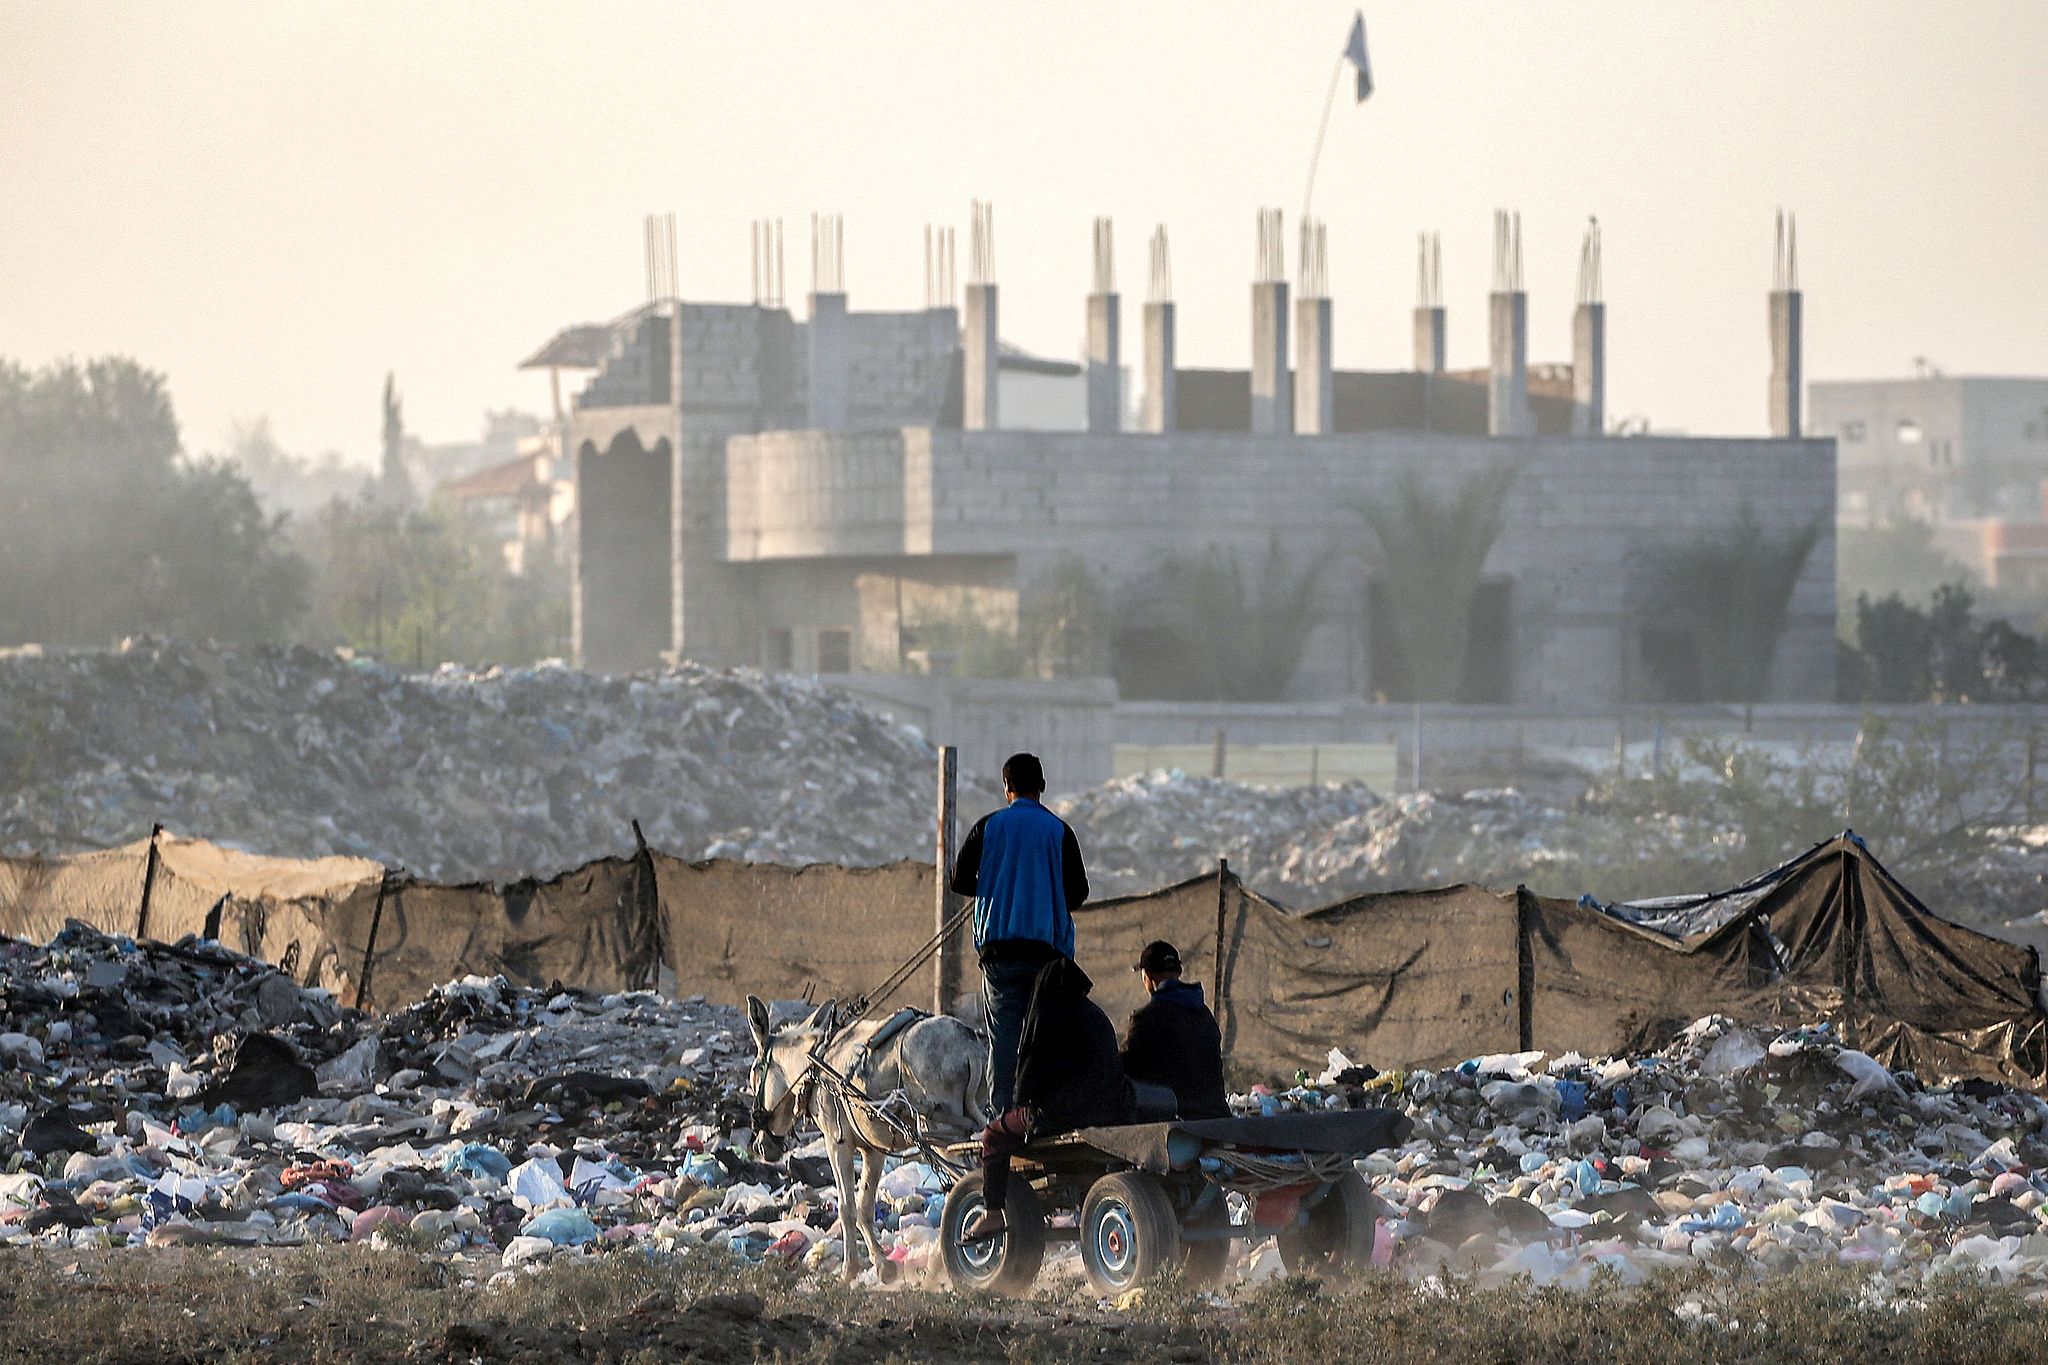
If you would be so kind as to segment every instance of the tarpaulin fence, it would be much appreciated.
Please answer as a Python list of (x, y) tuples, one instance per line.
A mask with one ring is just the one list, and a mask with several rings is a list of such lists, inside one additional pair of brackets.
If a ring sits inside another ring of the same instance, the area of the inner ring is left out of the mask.
[[(1077, 914), (1077, 955), (1097, 982), (1097, 999), (1117, 1019), (1139, 1004), (1140, 984), (1129, 969), (1146, 941), (1171, 940), (1215, 1002), (1229, 1056), (1241, 1074), (1320, 1069), (1331, 1046), (1379, 1066), (1441, 1066), (1478, 1054), (1534, 1048), (1600, 1055), (1658, 1044), (1691, 1019), (1715, 1011), (1762, 1024), (1835, 1019), (1851, 1042), (1897, 1066), (2040, 1086), (2048, 1072), (2048, 1026), (2036, 1002), (2041, 977), (2035, 953), (1935, 918), (1854, 842), (1837, 840), (1780, 869), (1756, 904), (1710, 932), (1675, 941), (1576, 902), (1468, 886), (1362, 895), (1301, 913), (1285, 910), (1221, 871), (1154, 892), (1093, 903)], [(215, 937), (352, 1002), (389, 1010), (421, 998), (434, 984), (469, 973), (614, 991), (659, 984), (673, 993), (738, 1004), (746, 995), (851, 999), (873, 989), (930, 940), (939, 912), (931, 864), (791, 867), (678, 858), (642, 847), (543, 879), (449, 885), (426, 882), (361, 859), (270, 859), (163, 833), (121, 848), (66, 857), (0, 859), (0, 933), (44, 942), (73, 917), (109, 933)], [(936, 963), (908, 980), (896, 1003), (932, 1003)], [(947, 945), (956, 965), (972, 948), (962, 937)]]

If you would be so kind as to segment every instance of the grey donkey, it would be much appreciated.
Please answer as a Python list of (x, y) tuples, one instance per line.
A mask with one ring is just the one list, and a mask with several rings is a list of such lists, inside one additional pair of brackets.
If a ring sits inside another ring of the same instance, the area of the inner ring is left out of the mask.
[[(842, 1275), (850, 1281), (859, 1275), (861, 1247), (883, 1275), (888, 1268), (875, 1226), (876, 1198), (886, 1156), (913, 1148), (908, 1110), (914, 1111), (931, 1137), (942, 1140), (968, 1137), (986, 1126), (986, 1039), (959, 1019), (910, 1011), (835, 1027), (836, 1001), (828, 1001), (800, 1020), (773, 1022), (766, 1002), (749, 995), (746, 1007), (757, 1055), (750, 1077), (756, 1131), (781, 1141), (806, 1117), (822, 1131), (839, 1195), (844, 1256)], [(812, 1062), (813, 1053), (872, 1100), (881, 1113), (846, 1098), (832, 1078)], [(861, 1166), (856, 1186), (855, 1157)]]

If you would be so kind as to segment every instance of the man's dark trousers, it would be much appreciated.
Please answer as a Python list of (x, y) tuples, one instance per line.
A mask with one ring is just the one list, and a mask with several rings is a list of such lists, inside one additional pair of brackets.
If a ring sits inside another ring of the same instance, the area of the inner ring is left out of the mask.
[(1012, 1107), (1022, 1027), (1036, 977), (1044, 960), (1027, 956), (982, 963), (982, 995), (990, 1036), (990, 1112), (997, 1116), (1007, 1113)]

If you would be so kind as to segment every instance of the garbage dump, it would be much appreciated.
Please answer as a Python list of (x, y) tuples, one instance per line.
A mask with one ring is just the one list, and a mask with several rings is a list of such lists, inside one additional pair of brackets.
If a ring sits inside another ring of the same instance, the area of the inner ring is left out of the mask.
[[(377, 1242), (450, 1256), (481, 1282), (550, 1261), (639, 1248), (833, 1270), (843, 1252), (833, 1183), (817, 1142), (763, 1161), (748, 1130), (750, 1039), (739, 1010), (639, 991), (607, 995), (472, 977), (442, 985), (413, 1007), (371, 1020), (207, 940), (151, 945), (72, 926), (46, 945), (0, 942), (0, 1246), (268, 1246)], [(1395, 1104), (1416, 1121), (1412, 1140), (1359, 1162), (1385, 1206), (1374, 1259), (1420, 1276), (1444, 1265), (1577, 1286), (1603, 1268), (1634, 1282), (1661, 1268), (1702, 1264), (1756, 1276), (1804, 1261), (1848, 1262), (1905, 1287), (1951, 1268), (2048, 1290), (2048, 1102), (1992, 1083), (1931, 1084), (1844, 1046), (1825, 1026), (1754, 1032), (1713, 1015), (1658, 1052), (1619, 1059), (1503, 1053), (1439, 1070), (1378, 1070), (1333, 1048), (1324, 1074), (1233, 1096), (1240, 1114)], [(877, 1210), (892, 1266), (929, 1277), (947, 1180), (922, 1160), (891, 1161)], [(1258, 1279), (1278, 1272), (1271, 1243), (1238, 1245), (1232, 1273)]]
[(1375, 808), (1379, 799), (1363, 782), (1311, 787), (1263, 787), (1165, 770), (1112, 780), (1083, 792), (1053, 800), (1049, 805), (1074, 827), (1087, 855), (1091, 884), (1099, 895), (1135, 894), (1215, 868), (1218, 858), (1227, 858), (1239, 875), (1263, 885), (1262, 874), (1283, 867), (1304, 835), (1335, 827)]
[[(1098, 895), (1131, 895), (1214, 869), (1220, 855), (1243, 880), (1286, 904), (1305, 907), (1367, 892), (1462, 883), (1507, 887), (1523, 883), (1554, 894), (1606, 893), (1606, 877), (1640, 880), (1643, 868), (1700, 869), (1707, 885), (1758, 841), (1782, 839), (1786, 830), (1751, 831), (1736, 823), (1590, 797), (1560, 807), (1511, 788), (1376, 795), (1360, 784), (1309, 788), (1263, 788), (1164, 770), (1120, 779), (1051, 804), (1074, 825), (1090, 858), (1091, 882)], [(1964, 852), (1912, 863), (1914, 879), (1946, 913), (1984, 927), (2048, 911), (2048, 826), (1992, 828)]]
[[(929, 852), (933, 749), (920, 735), (809, 679), (686, 664), (632, 677), (602, 677), (556, 665), (475, 671), (446, 665), (431, 675), (408, 675), (341, 651), (219, 647), (140, 639), (113, 651), (0, 650), (0, 772), (11, 777), (0, 803), (0, 853), (65, 852), (114, 846), (147, 834), (154, 823), (269, 853), (355, 855), (440, 880), (515, 878), (632, 850), (635, 818), (651, 844), (690, 858), (724, 855), (757, 861), (881, 863)], [(990, 803), (990, 794), (970, 790), (962, 799)]]
[(1984, 1081), (1931, 1085), (1843, 1045), (1826, 1025), (1757, 1032), (1709, 1015), (1660, 1052), (1621, 1059), (1523, 1053), (1474, 1058), (1445, 1070), (1377, 1071), (1333, 1050), (1328, 1071), (1285, 1090), (1255, 1089), (1237, 1102), (1254, 1112), (1396, 1103), (1417, 1123), (1412, 1141), (1359, 1162), (1387, 1207), (1381, 1257), (1421, 1274), (1445, 1264), (1487, 1276), (1528, 1275), (1539, 1283), (1583, 1287), (1601, 1270), (1636, 1284), (1658, 1270), (1705, 1265), (1756, 1276), (1811, 1261), (1864, 1267), (1898, 1287), (1914, 1286), (1951, 1269), (2048, 1292), (2048, 1101)]

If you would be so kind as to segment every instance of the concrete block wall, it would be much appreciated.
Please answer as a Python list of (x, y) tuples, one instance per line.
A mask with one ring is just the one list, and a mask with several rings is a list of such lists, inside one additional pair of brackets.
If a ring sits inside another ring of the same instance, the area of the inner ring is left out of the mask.
[(713, 666), (753, 663), (758, 655), (752, 587), (742, 569), (730, 563), (723, 552), (728, 517), (725, 437), (684, 435), (672, 466), (670, 522), (671, 615), (669, 649), (679, 656)]
[(890, 313), (874, 312), (851, 314), (851, 400), (848, 424), (855, 429), (932, 423), (935, 418), (958, 341), (954, 334), (940, 335), (927, 311)]
[(674, 410), (664, 408), (604, 409), (579, 414), (571, 429), (579, 515), (572, 573), (572, 651), (577, 665), (599, 672), (623, 672), (656, 667), (672, 635), (672, 543)]
[(778, 431), (733, 438), (726, 443), (725, 483), (730, 492), (724, 556), (734, 561), (822, 556), (901, 555), (904, 543), (904, 437), (901, 431), (863, 432)]
[[(1217, 433), (1144, 436), (939, 431), (912, 458), (921, 468), (906, 477), (905, 547), (934, 553), (1015, 552), (1022, 583), (1072, 551), (1108, 583), (1142, 574), (1168, 552), (1197, 553), (1211, 544), (1257, 564), (1275, 528), (1288, 555), (1372, 551), (1356, 505), (1389, 494), (1410, 467), (1447, 486), (1504, 459), (1522, 465), (1508, 520), (1487, 571), (1513, 580), (1515, 698), (1528, 701), (1618, 701), (1627, 624), (1635, 621), (1645, 558), (1675, 539), (1732, 525), (1745, 503), (1779, 534), (1818, 520), (1824, 533), (1796, 589), (1772, 687), (1773, 697), (1815, 699), (1832, 694), (1834, 621), (1833, 446), (1830, 441), (1539, 437), (1493, 440), (1409, 433), (1273, 438)], [(1326, 627), (1318, 632), (1295, 688), (1301, 695), (1342, 695), (1357, 689), (1359, 662), (1339, 618), (1356, 620), (1359, 579), (1339, 568), (1324, 578)]]

